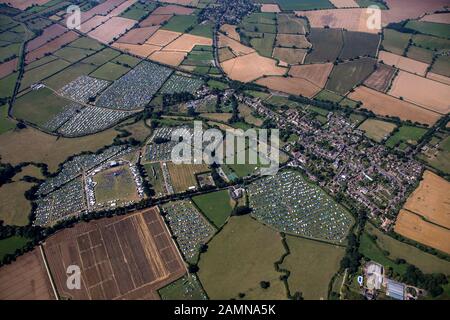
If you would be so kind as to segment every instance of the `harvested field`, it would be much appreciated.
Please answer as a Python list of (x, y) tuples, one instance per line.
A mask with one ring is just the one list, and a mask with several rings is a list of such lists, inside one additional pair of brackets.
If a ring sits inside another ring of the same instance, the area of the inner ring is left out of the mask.
[(168, 167), (169, 172), (174, 189), (176, 193), (183, 192), (187, 190), (191, 187), (197, 187), (197, 181), (195, 175), (199, 173), (209, 172), (210, 170), (206, 164), (197, 164), (199, 165), (191, 164), (176, 164), (169, 162), (167, 167)]
[(429, 65), (428, 64), (411, 59), (385, 51), (380, 51), (379, 54), (378, 60), (382, 62), (387, 65), (396, 67), (403, 70), (423, 76), (425, 76), (427, 69)]
[(308, 40), (304, 35), (286, 34), (282, 34), (278, 33), (276, 39), (276, 46), (282, 47), (293, 48), (310, 48), (311, 44)]
[(26, 55), (25, 61), (27, 64), (39, 59), (59, 49), (63, 46), (77, 39), (79, 36), (78, 34), (72, 31), (70, 31), (48, 42), (43, 46), (39, 47), (39, 48), (29, 52)]
[(287, 69), (276, 66), (276, 61), (272, 59), (260, 56), (257, 52), (238, 57), (225, 61), (222, 65), (225, 72), (230, 78), (244, 82), (252, 81), (265, 75), (282, 75), (286, 73)]
[(21, 181), (17, 181), (5, 184), (0, 187), (0, 219), (7, 225), (25, 226), (30, 222), (28, 217), (31, 212), (31, 203), (26, 199), (24, 195), (26, 191), (30, 190), (35, 184), (27, 182)]
[(273, 51), (273, 58), (275, 58), (281, 61), (282, 62), (293, 65), (302, 64), (307, 53), (307, 49), (299, 49), (285, 48), (275, 47)]
[(446, 253), (450, 255), (450, 230), (444, 228), (434, 224), (424, 221), (421, 216), (402, 209), (398, 215), (394, 230), (397, 233), (405, 237), (424, 244)]
[(36, 5), (38, 6), (43, 5), (50, 1), (51, 0), (23, 0), (19, 1), (5, 0), (0, 0), (0, 3), (4, 4), (8, 4), (12, 7), (22, 10), (25, 10), (30, 7)]
[(128, 32), (117, 40), (117, 42), (121, 43), (138, 44), (142, 44), (148, 40), (159, 28), (159, 26), (153, 26), (149, 27), (146, 27), (133, 29)]
[(161, 47), (153, 45), (143, 44), (144, 45), (129, 44), (119, 43), (117, 42), (113, 44), (113, 47), (117, 48), (121, 50), (141, 57), (147, 57), (156, 51), (160, 51)]
[(437, 13), (439, 14), (434, 14), (426, 15), (419, 20), (421, 21), (432, 22), (437, 23), (441, 23), (450, 24), (450, 13)]
[(307, 80), (311, 82), (317, 86), (322, 88), (324, 87), (333, 68), (333, 63), (326, 63), (322, 64), (313, 64), (297, 66), (290, 67), (289, 75), (297, 78), (301, 78)]
[(0, 78), (2, 78), (16, 71), (17, 67), (18, 59), (16, 58), (6, 62), (0, 64)]
[(173, 66), (179, 66), (181, 63), (185, 58), (187, 54), (188, 53), (182, 52), (177, 52), (161, 50), (162, 51), (157, 51), (150, 55), (149, 59), (158, 62)]
[(228, 47), (223, 48), (219, 49), (219, 60), (220, 62), (224, 62), (225, 61), (236, 57)]
[(362, 123), (358, 128), (359, 130), (363, 130), (366, 136), (375, 141), (379, 143), (389, 136), (392, 131), (396, 128), (396, 125), (392, 123), (374, 119), (368, 119)]
[(334, 62), (338, 57), (342, 49), (343, 43), (343, 34), (341, 30), (333, 29), (324, 29), (312, 28), (308, 38), (312, 45), (312, 51), (308, 54), (306, 58), (305, 63)]
[(417, 188), (409, 197), (404, 205), (404, 209), (415, 213), (423, 217), (428, 221), (450, 229), (450, 195), (448, 191), (450, 188), (450, 182), (444, 179), (430, 171), (425, 171), (423, 175), (422, 180)]
[(165, 22), (169, 20), (174, 15), (169, 14), (165, 15), (157, 15), (151, 14), (151, 15), (147, 17), (147, 18), (140, 22), (139, 26), (144, 27), (155, 26), (160, 25)]
[(370, 33), (378, 33), (381, 29), (373, 28), (374, 29), (368, 27), (367, 22), (370, 18), (371, 12), (364, 8), (352, 8), (348, 9), (333, 9), (309, 11), (295, 11), (296, 15), (308, 18), (310, 24), (312, 28), (323, 28), (327, 25), (329, 28), (344, 29), (351, 31), (363, 32)]
[(360, 32), (343, 31), (344, 46), (340, 55), (339, 58), (345, 60), (353, 58), (361, 57), (365, 56), (376, 57), (376, 55), (379, 43), (380, 37), (378, 34), (371, 34)]
[(191, 15), (194, 11), (194, 9), (176, 5), (170, 5), (166, 6), (162, 6), (158, 8), (151, 13), (154, 15), (164, 15), (168, 14), (177, 15)]
[(201, 117), (206, 119), (220, 122), (224, 122), (226, 123), (232, 116), (232, 114), (230, 113), (226, 113), (223, 112), (219, 113), (204, 113), (200, 115)]
[(96, 15), (84, 22), (80, 25), (80, 31), (84, 33), (88, 33), (107, 21), (109, 20), (109, 18), (105, 16), (100, 15)]
[(227, 24), (225, 24), (221, 26), (220, 31), (222, 31), (225, 35), (234, 40), (239, 41), (240, 41), (240, 36), (238, 32), (236, 30), (236, 26)]
[(165, 46), (167, 45), (182, 35), (181, 33), (165, 30), (161, 30), (161, 29), (157, 31), (146, 41), (146, 44), (154, 45), (159, 46)]
[(447, 85), (450, 85), (450, 78), (442, 75), (437, 74), (430, 72), (427, 73), (427, 78), (431, 79), (432, 80), (440, 82)]
[(136, 23), (136, 21), (130, 19), (119, 17), (113, 17), (92, 31), (88, 33), (89, 36), (103, 43), (109, 43), (118, 38), (122, 35), (128, 30), (132, 28)]
[(450, 87), (442, 83), (414, 75), (406, 72), (400, 71), (398, 75), (395, 79), (389, 92), (392, 95), (396, 97), (403, 97), (404, 100), (413, 102), (435, 112), (443, 114), (450, 112)]
[(277, 13), (281, 11), (278, 5), (276, 4), (262, 4), (261, 8), (261, 12), (272, 12)]
[(219, 34), (219, 46), (220, 48), (225, 47), (229, 47), (235, 55), (240, 56), (240, 55), (244, 55), (255, 52), (256, 51), (252, 48), (246, 46), (237, 41), (230, 38), (222, 34)]
[(264, 77), (257, 80), (256, 83), (267, 87), (273, 90), (279, 91), (295, 95), (301, 95), (306, 97), (311, 98), (323, 89), (315, 85), (307, 80), (301, 78), (272, 76), (273, 77)]
[[(51, 237), (45, 242), (44, 247), (50, 269), (54, 278), (57, 289), (61, 297), (75, 299), (159, 299), (157, 290), (182, 276), (186, 271), (177, 249), (157, 209), (151, 208), (130, 215), (81, 223), (72, 228), (64, 230)], [(68, 265), (80, 265), (82, 279), (80, 290), (66, 290), (66, 269)]]
[(328, 0), (337, 8), (359, 8), (359, 5), (353, 0)]
[(211, 39), (204, 37), (193, 35), (187, 34), (183, 34), (165, 47), (164, 46), (164, 50), (169, 51), (178, 51), (187, 52), (185, 53), (192, 51), (195, 46), (198, 45), (204, 45), (211, 46), (212, 44), (212, 39)]
[(384, 93), (388, 90), (391, 83), (396, 73), (396, 69), (384, 64), (377, 64), (377, 69), (368, 77), (364, 83), (366, 86), (373, 89)]
[(425, 1), (419, 0), (385, 0), (390, 10), (386, 10), (382, 15), (382, 23), (386, 24), (390, 22), (399, 22), (406, 19), (417, 18), (421, 16), (425, 13), (432, 13), (437, 10), (442, 9), (448, 4), (448, 0), (429, 0)]
[(48, 275), (47, 274), (42, 256), (39, 248), (36, 249), (21, 256), (13, 263), (0, 268), (0, 300), (54, 300), (55, 298)]
[(42, 30), (42, 34), (39, 36), (28, 42), (26, 48), (26, 52), (28, 52), (36, 49), (47, 43), (48, 41), (52, 40), (57, 37), (68, 31), (68, 29), (58, 24), (54, 24)]
[(370, 110), (379, 115), (384, 116), (398, 117), (403, 120), (410, 120), (410, 121), (428, 125), (432, 125), (442, 116), (437, 113), (421, 108), (415, 105), (363, 86), (360, 86), (348, 95), (349, 98), (353, 100), (362, 102), (364, 109)]
[(339, 64), (334, 67), (331, 73), (328, 81), (326, 87), (327, 89), (344, 95), (354, 87), (362, 83), (374, 70), (376, 60), (371, 58), (361, 58), (359, 59)]

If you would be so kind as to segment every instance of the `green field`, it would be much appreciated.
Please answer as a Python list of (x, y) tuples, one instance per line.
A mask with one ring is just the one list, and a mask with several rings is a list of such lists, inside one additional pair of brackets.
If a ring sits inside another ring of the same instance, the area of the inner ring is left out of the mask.
[(409, 263), (414, 265), (420, 269), (425, 273), (442, 273), (450, 275), (450, 262), (439, 258), (433, 255), (426, 253), (415, 247), (397, 240), (380, 231), (370, 224), (366, 224), (366, 232), (377, 237), (376, 244), (380, 249), (385, 250), (389, 253), (388, 258), (394, 261), (395, 259), (400, 258), (404, 259)]
[[(200, 256), (199, 267), (199, 278), (206, 292), (211, 299), (227, 299), (238, 298), (240, 293), (246, 294), (244, 299), (287, 299), (285, 287), (279, 278), (283, 274), (276, 271), (274, 264), (284, 253), (280, 235), (271, 229), (259, 223), (248, 216), (231, 218), (221, 232), (220, 231), (208, 245), (208, 251)], [(269, 281), (271, 286), (267, 289), (263, 289), (259, 286), (261, 281)]]
[(212, 38), (213, 36), (213, 27), (211, 23), (209, 22), (207, 23), (205, 23), (199, 24), (193, 27), (193, 29), (189, 31), (189, 34), (200, 36), (208, 38)]
[(361, 7), (363, 8), (371, 6), (376, 5), (381, 9), (384, 10), (388, 8), (381, 2), (374, 0), (356, 0), (357, 4)]
[(412, 35), (407, 33), (402, 33), (392, 29), (384, 29), (383, 34), (383, 40), (381, 46), (386, 50), (399, 55), (403, 55), (404, 52), (408, 45), (410, 39), (411, 39)]
[(410, 144), (415, 145), (418, 141), (427, 131), (427, 129), (410, 126), (405, 125), (400, 127), (398, 131), (386, 141), (386, 146), (392, 148), (402, 143), (406, 143)]
[(432, 61), (434, 52), (430, 50), (422, 48), (415, 46), (410, 46), (407, 51), (407, 57), (408, 57), (415, 60), (430, 64)]
[(89, 57), (81, 61), (84, 63), (89, 64), (90, 64), (98, 66), (102, 65), (107, 62), (119, 56), (121, 52), (112, 49), (110, 48), (106, 48)]
[(355, 101), (348, 98), (344, 98), (339, 104), (344, 107), (355, 108), (356, 108), (358, 104), (359, 103)]
[[(433, 151), (429, 154), (425, 153), (421, 153), (418, 157), (424, 161), (429, 165), (447, 174), (450, 174), (450, 136), (447, 136), (442, 139), (438, 139), (436, 143), (439, 143), (439, 146), (437, 154)], [(437, 139), (434, 136), (433, 139)], [(434, 150), (436, 149), (431, 149)]]
[(429, 22), (411, 20), (406, 23), (405, 27), (411, 29), (415, 30), (421, 33), (448, 39), (449, 37), (450, 39), (450, 29), (448, 28), (448, 24)]
[(345, 248), (315, 241), (291, 236), (286, 236), (286, 240), (290, 253), (279, 267), (290, 271), (288, 282), (291, 294), (298, 292), (302, 293), (303, 299), (327, 299), (329, 283), (334, 275), (339, 269), (340, 264), (345, 252)]
[(396, 125), (392, 123), (374, 119), (367, 119), (364, 123), (360, 125), (359, 129), (364, 131), (366, 136), (371, 139), (377, 142), (380, 142), (392, 132), (396, 127)]
[(431, 72), (432, 72), (449, 77), (450, 77), (450, 57), (448, 56), (439, 56), (435, 61), (432, 66)]
[(338, 103), (344, 98), (342, 96), (330, 91), (326, 90), (323, 90), (319, 92), (314, 98), (315, 99), (323, 101), (326, 101)]
[(195, 204), (200, 210), (215, 226), (219, 228), (223, 225), (230, 215), (233, 208), (230, 203), (230, 198), (228, 190), (219, 191), (193, 197), (192, 199)]
[(14, 254), (15, 251), (25, 246), (29, 241), (28, 239), (23, 237), (17, 236), (13, 236), (2, 240), (0, 240), (0, 260), (2, 260), (5, 255), (8, 254)]
[(64, 86), (77, 78), (82, 75), (87, 75), (98, 67), (94, 65), (79, 62), (72, 65), (64, 70), (50, 77), (44, 81), (46, 85), (55, 90), (58, 90)]
[(84, 49), (72, 47), (66, 47), (62, 48), (55, 52), (53, 54), (58, 57), (66, 60), (73, 63), (74, 62), (78, 61), (85, 58), (90, 55), (95, 53), (95, 51)]
[(269, 2), (265, 1), (259, 1), (257, 2), (270, 3), (274, 3), (274, 2), (278, 3), (278, 4), (282, 10), (286, 11), (297, 10), (304, 10), (325, 9), (329, 9), (335, 7), (327, 0), (270, 0)]
[(202, 288), (200, 283), (195, 275), (186, 275), (181, 278), (158, 290), (158, 292), (162, 300), (206, 300), (207, 298), (205, 293)]
[(276, 35), (275, 34), (267, 33), (263, 33), (261, 38), (252, 38), (250, 41), (251, 46), (259, 53), (263, 56), (270, 57), (272, 56), (273, 47), (275, 40)]
[(134, 57), (126, 54), (123, 54), (115, 58), (110, 61), (112, 63), (118, 63), (124, 66), (129, 67), (133, 67), (137, 65), (140, 61), (140, 59)]
[(228, 88), (228, 85), (225, 83), (219, 81), (213, 80), (209, 80), (207, 84), (208, 84), (208, 86), (214, 89), (224, 90)]
[(39, 82), (44, 79), (56, 73), (69, 66), (70, 66), (70, 63), (61, 59), (57, 59), (46, 64), (35, 68), (24, 73), (23, 77), (21, 81), (20, 91), (27, 89), (33, 84)]
[(104, 47), (102, 44), (97, 41), (87, 37), (81, 37), (76, 40), (70, 43), (68, 46), (77, 48), (93, 50), (93, 51), (97, 51), (103, 49)]
[(412, 41), (413, 39), (413, 44), (420, 47), (431, 50), (446, 50), (450, 49), (450, 40), (440, 38), (432, 36), (420, 34), (417, 34), (413, 36)]
[(120, 17), (131, 19), (138, 21), (142, 20), (143, 19), (152, 11), (156, 8), (156, 3), (152, 2), (148, 3), (137, 2), (135, 3), (120, 14)]
[(5, 224), (12, 225), (23, 226), (29, 224), (29, 215), (31, 211), (31, 204), (24, 196), (25, 192), (29, 190), (34, 184), (26, 182), (20, 181), (5, 184), (0, 187), (0, 220), (3, 220)]
[(43, 88), (38, 90), (33, 90), (17, 99), (13, 107), (13, 114), (16, 118), (28, 121), (37, 125), (41, 126), (51, 119), (63, 109), (63, 107), (70, 103), (70, 101), (56, 95), (50, 90), (46, 88)]
[(165, 194), (164, 183), (164, 179), (160, 163), (159, 162), (157, 163), (145, 164), (144, 167), (147, 173), (149, 183), (151, 184), (151, 188), (155, 191), (155, 195), (158, 196)]
[(198, 24), (197, 17), (192, 15), (174, 15), (161, 29), (168, 30), (183, 33), (189, 31), (187, 30), (192, 29)]
[(339, 64), (333, 68), (328, 81), (326, 85), (326, 89), (342, 94), (345, 94), (349, 91), (355, 86), (361, 83), (374, 71), (374, 67), (376, 64), (376, 60), (371, 58), (363, 58)]
[(124, 66), (115, 63), (109, 62), (107, 62), (107, 63), (103, 65), (90, 74), (90, 76), (105, 80), (112, 81), (119, 79), (122, 76), (130, 70), (130, 69)]
[(8, 105), (2, 105), (4, 106), (0, 106), (0, 134), (1, 134), (14, 128), (15, 127), (15, 123), (11, 120), (8, 117)]

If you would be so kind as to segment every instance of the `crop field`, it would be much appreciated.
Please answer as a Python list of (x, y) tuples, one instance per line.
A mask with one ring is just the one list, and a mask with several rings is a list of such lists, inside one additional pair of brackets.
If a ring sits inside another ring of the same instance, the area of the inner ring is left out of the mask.
[(116, 108), (132, 110), (141, 108), (150, 101), (173, 71), (168, 68), (154, 64), (154, 63), (143, 61), (132, 70), (116, 81), (106, 90), (101, 94), (96, 104), (100, 107)]
[(162, 171), (161, 166), (159, 162), (154, 162), (156, 163), (152, 163), (146, 164), (144, 165), (147, 175), (149, 183), (151, 184), (151, 188), (153, 189), (155, 193), (155, 197), (157, 197), (165, 195), (167, 191), (165, 189), (163, 172)]
[(362, 32), (343, 31), (343, 37), (344, 45), (341, 53), (339, 58), (345, 60), (353, 58), (361, 57), (366, 56), (375, 57), (377, 52), (380, 36), (376, 34), (371, 34)]
[(336, 103), (339, 103), (343, 98), (344, 97), (333, 92), (327, 90), (323, 90), (319, 92), (314, 98), (315, 99), (323, 101), (328, 101)]
[(427, 64), (429, 65), (433, 60), (433, 58), (434, 52), (430, 50), (415, 46), (411, 45), (408, 49), (407, 53), (407, 57)]
[(406, 71), (423, 76), (425, 75), (429, 66), (428, 64), (414, 60), (409, 58), (394, 54), (384, 51), (380, 51), (379, 54), (378, 60), (383, 63), (387, 65), (395, 67), (400, 69)]
[(162, 209), (165, 213), (164, 217), (169, 226), (172, 233), (185, 259), (189, 262), (195, 263), (199, 253), (199, 249), (201, 245), (206, 243), (212, 237), (215, 232), (215, 228), (209, 223), (189, 200), (181, 200), (167, 203), (163, 205)]
[(113, 59), (119, 56), (120, 56), (120, 52), (116, 50), (114, 50), (110, 48), (106, 48), (100, 51), (99, 51), (95, 54), (83, 60), (82, 62), (87, 64), (91, 64), (96, 66), (100, 66)]
[(436, 256), (425, 252), (415, 247), (395, 239), (380, 231), (370, 224), (366, 224), (365, 231), (369, 234), (376, 237), (376, 245), (382, 250), (389, 252), (388, 258), (394, 262), (398, 257), (404, 259), (409, 263), (414, 265), (426, 273), (439, 273), (450, 274), (450, 262), (439, 258)]
[(295, 66), (291, 67), (289, 71), (289, 75), (297, 78), (301, 78), (309, 81), (321, 88), (324, 87), (333, 68), (333, 64), (329, 63), (323, 64), (311, 64), (307, 65)]
[(426, 221), (420, 216), (405, 210), (401, 210), (397, 218), (395, 226), (395, 232), (405, 237), (429, 246), (448, 254), (450, 253), (450, 230)]
[(182, 192), (187, 190), (191, 187), (197, 187), (197, 183), (195, 175), (201, 173), (209, 171), (208, 165), (204, 164), (180, 164), (168, 163), (168, 168), (171, 179), (175, 192)]
[(309, 40), (312, 45), (312, 50), (306, 57), (305, 63), (313, 63), (330, 62), (334, 62), (338, 57), (342, 49), (343, 45), (343, 34), (341, 30), (335, 29), (327, 29), (311, 28), (311, 31), (309, 35)]
[(392, 132), (396, 127), (396, 125), (392, 123), (374, 119), (368, 119), (357, 128), (364, 131), (366, 136), (371, 139), (377, 142), (381, 142), (392, 133)]
[(277, 76), (271, 77), (263, 77), (255, 82), (259, 84), (267, 87), (273, 90), (279, 91), (295, 95), (302, 95), (310, 98), (316, 95), (321, 89), (321, 88), (312, 83), (307, 80), (300, 78), (289, 77), (289, 78)]
[(301, 49), (287, 48), (275, 47), (273, 51), (273, 57), (283, 62), (293, 65), (301, 64), (304, 60), (305, 57), (307, 53), (307, 49)]
[[(279, 278), (282, 274), (275, 270), (274, 262), (279, 260), (284, 251), (279, 234), (271, 229), (259, 223), (248, 216), (232, 217), (221, 232), (208, 244), (208, 251), (200, 256), (198, 277), (210, 299), (237, 299), (240, 293), (245, 293), (244, 299), (287, 299), (286, 290)], [(260, 287), (260, 281), (270, 281), (270, 287), (264, 290)]]
[(405, 26), (407, 28), (415, 30), (423, 34), (426, 34), (443, 38), (450, 38), (450, 32), (448, 29), (448, 24), (430, 22), (418, 21), (408, 21)]
[(188, 276), (185, 276), (162, 288), (158, 292), (161, 300), (206, 300), (207, 297), (196, 275), (192, 274)]
[(129, 30), (137, 23), (135, 20), (119, 17), (111, 17), (110, 19), (93, 30), (88, 33), (89, 37), (98, 40), (99, 42), (109, 44), (114, 40), (118, 38)]
[(306, 20), (301, 18), (296, 17), (295, 15), (289, 14), (278, 14), (277, 17), (277, 31), (282, 34), (306, 34), (308, 30), (308, 24)]
[(402, 33), (392, 29), (384, 29), (383, 33), (384, 37), (381, 45), (383, 49), (391, 52), (398, 55), (403, 55), (403, 54), (408, 46), (410, 40), (412, 35), (406, 33)]
[(188, 15), (175, 15), (170, 18), (167, 22), (167, 23), (163, 25), (162, 29), (172, 31), (183, 33), (187, 31), (188, 29), (192, 29), (197, 23), (197, 18), (196, 16)]
[(3, 259), (6, 255), (10, 254), (14, 254), (17, 250), (23, 248), (27, 245), (30, 240), (28, 238), (21, 236), (14, 235), (0, 240), (0, 259)]
[(136, 44), (134, 45), (146, 43), (145, 42), (159, 29), (159, 26), (152, 26), (148, 27), (136, 28), (131, 30), (117, 40), (117, 42), (121, 43)]
[(449, 182), (430, 171), (425, 171), (419, 186), (409, 197), (403, 208), (423, 217), (428, 221), (447, 228), (450, 228), (450, 217), (445, 213), (450, 211), (450, 196), (448, 192), (450, 186), (450, 182)]
[(22, 91), (29, 88), (31, 84), (36, 83), (56, 73), (69, 66), (70, 66), (70, 63), (61, 59), (57, 59), (46, 64), (32, 69), (25, 72), (22, 79), (19, 91)]
[(424, 109), (412, 104), (363, 86), (359, 86), (347, 96), (353, 100), (362, 102), (362, 108), (370, 110), (379, 115), (398, 117), (403, 120), (409, 120), (413, 122), (417, 122), (423, 124), (432, 125), (442, 116), (437, 113)]
[(25, 59), (25, 63), (30, 63), (43, 57), (57, 50), (75, 40), (80, 36), (72, 31), (68, 31), (70, 32), (65, 33), (58, 37), (48, 42), (44, 45), (34, 50), (27, 53)]
[(284, 34), (278, 33), (276, 39), (276, 45), (280, 47), (297, 48), (301, 48), (306, 49), (311, 47), (311, 42), (310, 44), (308, 40), (304, 35), (290, 34)]
[(245, 122), (249, 123), (249, 124), (257, 126), (261, 126), (263, 122), (263, 120), (252, 115), (253, 109), (252, 109), (248, 106), (244, 104), (240, 104), (238, 108), (239, 110), (239, 114), (243, 117), (244, 117)]
[[(151, 208), (130, 215), (82, 223), (58, 233), (47, 240), (44, 247), (50, 269), (55, 281), (56, 287), (61, 297), (75, 299), (158, 299), (157, 290), (179, 278), (186, 272), (180, 256), (156, 208)], [(80, 290), (67, 290), (65, 285), (66, 281), (66, 265), (75, 264), (81, 266), (82, 286)], [(123, 268), (123, 261), (128, 261), (129, 268)], [(124, 251), (120, 248), (129, 248)]]
[(55, 297), (45, 267), (39, 248), (37, 248), (30, 252), (29, 252), (18, 258), (14, 264), (4, 266), (0, 270), (0, 300), (53, 300)]
[(389, 88), (391, 83), (395, 76), (396, 72), (395, 68), (393, 68), (384, 64), (376, 64), (376, 70), (365, 80), (364, 85), (372, 89), (385, 93)]
[(412, 102), (440, 114), (445, 114), (450, 112), (450, 106), (448, 102), (450, 101), (450, 86), (428, 79), (411, 74), (406, 72), (400, 71), (398, 75), (395, 79), (388, 93), (396, 97), (402, 97), (404, 100)]
[(116, 167), (105, 170), (95, 175), (93, 180), (96, 182), (95, 191), (95, 195), (97, 203), (104, 204), (115, 202), (126, 203), (135, 201), (140, 199), (139, 198), (134, 180), (130, 170), (125, 166), (119, 166), (121, 167)]
[(362, 58), (357, 60), (347, 62), (336, 65), (331, 72), (330, 77), (327, 83), (326, 88), (327, 89), (344, 95), (354, 87), (358, 85), (364, 81), (375, 69), (376, 60), (369, 58)]
[(132, 69), (128, 68), (119, 64), (113, 63), (111, 62), (107, 62), (99, 68), (90, 74), (90, 76), (101, 79), (111, 81), (117, 80), (118, 79), (126, 73)]
[(207, 218), (218, 228), (222, 227), (230, 215), (232, 210), (230, 198), (228, 190), (219, 191), (193, 197), (192, 200), (194, 203)]
[(427, 129), (404, 125), (397, 130), (394, 135), (389, 138), (386, 142), (386, 146), (391, 147), (400, 146), (405, 143), (413, 145), (416, 145), (419, 139), (426, 133)]
[(258, 219), (282, 232), (333, 242), (342, 242), (353, 222), (352, 217), (329, 196), (322, 190), (318, 187), (306, 181), (301, 174), (294, 171), (283, 171), (275, 175), (253, 182), (248, 188), (249, 203), (253, 210), (252, 215)]
[(151, 3), (146, 2), (144, 3), (140, 2), (136, 2), (120, 14), (121, 17), (131, 19), (138, 21), (142, 20), (144, 18), (151, 12), (156, 8), (156, 3)]
[(345, 251), (343, 247), (336, 246), (315, 241), (291, 236), (286, 236), (286, 240), (290, 253), (279, 267), (290, 271), (288, 279), (288, 283), (291, 294), (297, 292), (301, 292), (304, 299), (311, 300), (327, 299), (329, 283), (334, 275), (338, 270)]
[(443, 76), (450, 77), (450, 58), (447, 56), (439, 56), (433, 64), (431, 70), (433, 72)]

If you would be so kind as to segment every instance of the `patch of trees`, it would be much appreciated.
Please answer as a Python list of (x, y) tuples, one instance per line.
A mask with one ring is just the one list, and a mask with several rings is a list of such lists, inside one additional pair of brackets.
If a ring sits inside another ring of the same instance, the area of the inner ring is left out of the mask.
[(417, 287), (422, 288), (428, 291), (433, 298), (443, 293), (442, 285), (449, 283), (445, 275), (440, 273), (441, 274), (425, 274), (419, 269), (413, 265), (409, 265), (407, 268), (405, 273), (402, 278), (403, 282)]
[(179, 93), (167, 94), (163, 94), (163, 106), (168, 106), (184, 102), (187, 102), (195, 99), (195, 97), (192, 93), (186, 92), (181, 92)]

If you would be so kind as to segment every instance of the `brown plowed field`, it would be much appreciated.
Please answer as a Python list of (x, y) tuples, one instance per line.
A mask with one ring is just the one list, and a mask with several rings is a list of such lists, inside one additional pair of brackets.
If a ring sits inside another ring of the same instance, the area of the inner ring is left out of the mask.
[(204, 37), (193, 35), (187, 34), (185, 33), (176, 39), (165, 47), (164, 50), (171, 51), (175, 51), (190, 52), (197, 45), (204, 45), (211, 46), (212, 44), (212, 39)]
[(139, 25), (142, 27), (146, 27), (151, 26), (160, 25), (164, 22), (170, 20), (170, 18), (174, 15), (168, 14), (170, 15), (157, 15), (151, 14), (151, 15), (142, 21), (141, 21)]
[(165, 30), (157, 30), (146, 42), (146, 44), (148, 44), (160, 46), (165, 46), (176, 39), (177, 38), (181, 35), (181, 33)]
[(331, 3), (337, 8), (357, 8), (360, 6), (353, 0), (330, 0)]
[(404, 206), (403, 208), (425, 217), (429, 221), (450, 229), (450, 183), (444, 179), (430, 171), (424, 171), (423, 179), (418, 187), (410, 196)]
[(450, 86), (446, 85), (442, 83), (414, 75), (404, 71), (400, 71), (397, 77), (395, 78), (389, 93), (390, 94), (396, 97), (403, 97), (404, 100), (415, 103), (433, 111), (443, 114), (450, 112)]
[(64, 45), (76, 40), (79, 36), (78, 34), (72, 31), (67, 32), (62, 35), (40, 47), (39, 48), (29, 52), (26, 55), (25, 62), (28, 64), (43, 57), (48, 53), (52, 53), (60, 48)]
[(181, 64), (187, 54), (188, 53), (182, 52), (166, 51), (162, 50), (160, 51), (156, 51), (148, 58), (154, 61), (174, 66), (177, 66)]
[(433, 22), (437, 23), (441, 23), (450, 24), (450, 13), (442, 13), (438, 14), (435, 14), (427, 15), (420, 19), (420, 21)]
[(331, 72), (333, 68), (333, 63), (325, 63), (323, 64), (315, 64), (296, 66), (291, 67), (289, 74), (290, 75), (297, 78), (302, 78), (311, 82), (317, 86), (323, 88), (327, 81), (328, 77)]
[(0, 78), (2, 78), (10, 74), (15, 71), (17, 66), (18, 60), (18, 58), (16, 58), (9, 61), (0, 64)]
[(228, 37), (237, 41), (240, 41), (240, 36), (238, 32), (236, 30), (236, 26), (231, 25), (227, 24), (225, 24), (221, 26), (220, 30), (225, 33)]
[(394, 231), (399, 234), (405, 237), (424, 244), (444, 252), (450, 255), (450, 232), (449, 230), (425, 221), (419, 216), (406, 210), (402, 209), (398, 215)]
[(24, 10), (34, 5), (42, 5), (50, 1), (51, 0), (14, 0), (16, 1), (8, 0), (0, 0), (0, 3), (4, 4), (8, 4), (12, 7), (22, 10)]
[(27, 253), (22, 256), (18, 257), (16, 261), (9, 265), (3, 266), (0, 270), (0, 300), (53, 300), (55, 297), (45, 267), (39, 248), (37, 248), (32, 251)]
[(94, 16), (88, 20), (82, 23), (80, 27), (80, 31), (84, 33), (87, 33), (93, 30), (103, 23), (110, 19), (109, 18), (109, 17), (98, 15), (96, 15)]
[(255, 52), (256, 51), (252, 48), (246, 46), (237, 41), (226, 36), (220, 33), (219, 34), (219, 48), (225, 47), (229, 47), (233, 52), (236, 56), (244, 55)]
[(120, 43), (117, 42), (113, 44), (113, 47), (115, 47), (126, 52), (142, 57), (147, 57), (153, 53), (153, 52), (158, 51), (162, 48), (161, 47), (152, 45), (145, 44), (141, 45), (128, 44)]
[(359, 86), (347, 96), (354, 101), (361, 101), (363, 104), (363, 108), (370, 110), (379, 115), (386, 116), (398, 117), (403, 120), (410, 120), (414, 122), (418, 122), (422, 124), (433, 125), (441, 116), (440, 114), (421, 108), (415, 105), (388, 95), (363, 86)]
[(306, 80), (299, 78), (287, 77), (289, 78), (273, 76), (271, 77), (265, 77), (257, 80), (256, 83), (267, 87), (273, 90), (279, 91), (295, 95), (301, 95), (306, 97), (311, 98), (321, 91), (321, 88)]
[(26, 48), (26, 52), (28, 52), (34, 50), (43, 45), (49, 41), (59, 36), (68, 31), (66, 28), (58, 24), (54, 24), (44, 29), (42, 34), (39, 36), (28, 42)]
[(281, 11), (278, 5), (276, 4), (262, 4), (261, 8), (261, 12), (272, 12), (276, 13), (281, 12)]
[(395, 68), (389, 66), (384, 64), (378, 64), (377, 69), (365, 80), (364, 84), (368, 87), (381, 92), (386, 92), (395, 74)]
[[(81, 299), (158, 299), (155, 291), (183, 275), (186, 271), (176, 247), (157, 209), (151, 208), (129, 215), (103, 219), (86, 223), (79, 223), (75, 227), (64, 230), (49, 238), (44, 245), (46, 256), (59, 294), (62, 298)], [(66, 271), (68, 265), (78, 265), (81, 270), (81, 290), (69, 290), (66, 286), (67, 276)]]
[(419, 17), (426, 13), (432, 13), (437, 10), (442, 9), (446, 6), (448, 6), (448, 0), (385, 0), (390, 10), (383, 10), (382, 15), (382, 19), (383, 25), (392, 22), (399, 22), (406, 19), (418, 18)]
[(154, 15), (169, 14), (176, 15), (189, 15), (193, 13), (194, 9), (176, 5), (169, 5), (167, 6), (162, 6), (156, 9), (151, 13)]
[(382, 62), (387, 65), (396, 67), (403, 70), (423, 76), (426, 74), (429, 65), (425, 63), (421, 62), (405, 57), (398, 55), (385, 51), (380, 51), (378, 60)]
[(117, 40), (117, 42), (123, 43), (136, 44), (142, 44), (148, 40), (159, 28), (159, 26), (152, 26), (150, 27), (138, 28), (130, 30), (130, 31)]
[(281, 47), (285, 47), (292, 48), (295, 46), (295, 48), (310, 48), (311, 44), (308, 40), (304, 35), (286, 34), (277, 34), (276, 41), (276, 45)]
[(430, 72), (426, 75), (428, 76), (426, 77), (432, 80), (440, 82), (447, 85), (450, 85), (450, 78), (442, 75), (437, 74)]

